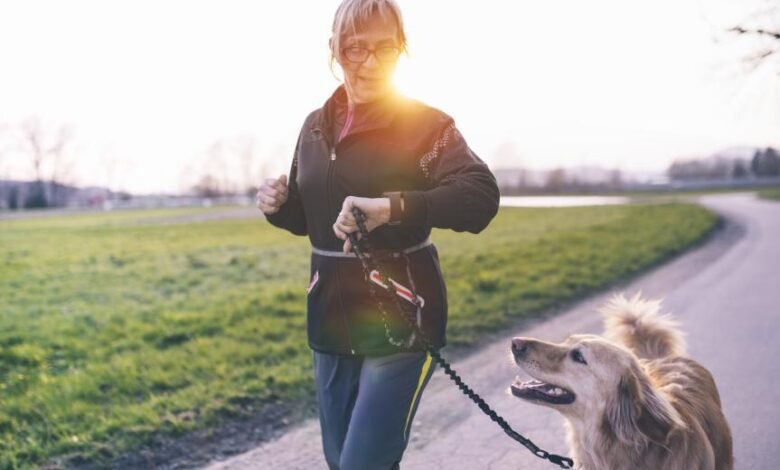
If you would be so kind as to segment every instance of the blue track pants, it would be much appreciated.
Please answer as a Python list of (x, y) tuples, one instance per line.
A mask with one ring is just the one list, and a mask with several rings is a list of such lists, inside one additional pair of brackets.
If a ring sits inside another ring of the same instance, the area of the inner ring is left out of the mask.
[(405, 352), (382, 357), (342, 356), (321, 353), (314, 351), (314, 368), (323, 445), (326, 460), (330, 470), (383, 470), (398, 469), (404, 451), (408, 442), (413, 419), (422, 393), (433, 372), (434, 364), (427, 352)]

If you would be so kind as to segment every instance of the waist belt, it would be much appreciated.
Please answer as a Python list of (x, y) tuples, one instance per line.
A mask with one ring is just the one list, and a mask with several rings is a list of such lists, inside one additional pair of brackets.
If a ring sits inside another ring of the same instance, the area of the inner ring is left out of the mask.
[[(383, 252), (388, 253), (395, 257), (397, 257), (403, 254), (409, 254), (413, 252), (418, 251), (432, 244), (430, 237), (422, 242), (407, 248), (399, 250), (375, 250), (380, 254)], [(341, 258), (357, 258), (357, 256), (354, 252), (346, 253), (346, 254), (341, 251), (330, 251), (317, 248), (312, 246), (312, 252), (318, 255)], [(371, 257), (371, 254), (366, 253), (365, 256)]]

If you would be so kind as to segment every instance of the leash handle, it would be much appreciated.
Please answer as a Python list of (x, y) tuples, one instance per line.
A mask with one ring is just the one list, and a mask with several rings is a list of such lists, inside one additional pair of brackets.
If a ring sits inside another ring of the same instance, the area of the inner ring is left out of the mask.
[[(482, 399), (479, 395), (466, 385), (460, 377), (432, 346), (422, 329), (403, 314), (401, 309), (401, 316), (412, 328), (416, 332), (423, 343), (427, 351), (436, 361), (455, 384), (467, 396), (489, 417), (501, 427), (507, 435), (521, 444), (538, 457), (547, 460), (563, 469), (574, 469), (573, 459), (548, 452), (538, 447), (534, 443), (517, 432)], [(357, 256), (361, 261), (367, 282), (370, 270), (360, 242), (368, 244), (368, 231), (365, 225), (365, 215), (358, 207), (353, 207), (352, 212), (363, 240), (358, 239), (357, 232), (349, 233), (348, 237)], [(388, 291), (392, 293), (395, 299), (395, 286), (390, 282), (386, 282)], [(379, 265), (375, 261), (374, 266), (382, 278), (388, 278), (382, 272)]]
[[(352, 207), (352, 213), (358, 226), (359, 231), (364, 238), (369, 234), (365, 225), (365, 214), (357, 207)], [(353, 248), (358, 246), (358, 241), (357, 232), (353, 232), (348, 234), (349, 239), (352, 243)]]
[[(368, 233), (367, 229), (365, 225), (365, 215), (358, 207), (353, 207), (352, 212), (358, 226), (359, 231), (365, 241)], [(363, 253), (359, 243), (358, 232), (353, 232), (347, 234), (350, 241), (353, 249), (358, 257), (362, 257)]]

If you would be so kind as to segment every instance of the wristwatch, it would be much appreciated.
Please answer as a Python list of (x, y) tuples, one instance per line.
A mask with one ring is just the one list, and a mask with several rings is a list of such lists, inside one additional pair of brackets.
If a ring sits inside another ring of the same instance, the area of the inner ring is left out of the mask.
[(387, 192), (383, 194), (390, 199), (390, 219), (387, 225), (397, 225), (401, 223), (403, 214), (403, 205), (402, 192)]

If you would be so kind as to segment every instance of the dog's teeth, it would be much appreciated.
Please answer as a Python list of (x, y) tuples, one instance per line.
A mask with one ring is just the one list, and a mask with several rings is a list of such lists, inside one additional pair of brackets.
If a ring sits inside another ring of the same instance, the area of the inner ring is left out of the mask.
[(562, 395), (564, 393), (562, 389), (557, 387), (554, 389), (554, 393), (557, 395)]

